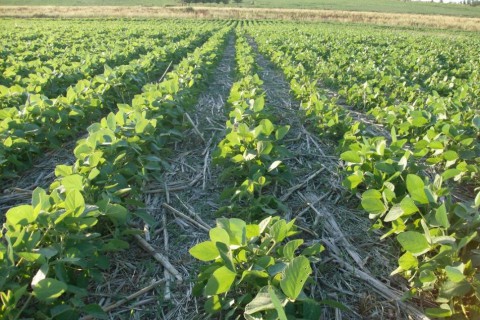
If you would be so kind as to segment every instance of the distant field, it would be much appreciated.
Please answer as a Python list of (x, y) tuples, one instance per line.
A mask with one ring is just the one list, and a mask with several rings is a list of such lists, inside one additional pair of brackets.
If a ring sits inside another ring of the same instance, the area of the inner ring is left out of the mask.
[[(415, 2), (405, 2), (398, 0), (297, 0), (293, 1), (287, 0), (246, 0), (239, 6), (248, 7), (271, 8), (284, 8), (336, 10), (382, 12), (424, 14), (432, 14), (475, 17), (480, 17), (480, 7), (473, 7), (460, 5), (450, 4)], [(35, 6), (45, 5), (68, 6), (131, 6), (139, 5), (144, 6), (164, 6), (177, 5), (180, 3), (175, 0), (19, 0), (0, 0), (0, 5), (22, 5)]]
[(179, 18), (200, 19), (271, 20), (316, 21), (344, 22), (349, 23), (404, 27), (414, 30), (425, 28), (434, 29), (447, 29), (459, 31), (480, 31), (480, 17), (469, 17), (411, 14), (330, 10), (263, 8), (211, 7), (203, 7), (197, 6), (193, 7), (177, 6), (160, 7), (136, 6), (0, 6), (0, 16), (14, 18), (84, 18), (88, 17), (131, 18)]

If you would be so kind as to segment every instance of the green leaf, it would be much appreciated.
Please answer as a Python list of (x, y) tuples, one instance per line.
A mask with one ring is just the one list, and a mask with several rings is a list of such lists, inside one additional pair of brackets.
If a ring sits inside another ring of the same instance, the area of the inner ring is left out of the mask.
[(434, 244), (443, 244), (452, 245), (456, 243), (456, 238), (455, 238), (451, 236), (438, 236), (436, 237), (432, 237), (431, 239), (431, 243)]
[(343, 186), (351, 190), (356, 188), (363, 180), (363, 177), (355, 173), (355, 174), (350, 175), (344, 179), (344, 180), (342, 183)]
[(269, 226), (272, 221), (272, 217), (270, 216), (263, 220), (258, 224), (259, 226), (259, 233), (263, 233), (267, 227), (268, 226)]
[(232, 272), (236, 272), (235, 264), (234, 263), (232, 253), (226, 244), (221, 242), (215, 242), (216, 246), (224, 263), (228, 269), (229, 268)]
[(258, 141), (256, 146), (256, 150), (259, 155), (269, 155), (273, 148), (273, 144), (271, 142), (267, 141)]
[(477, 231), (476, 231), (462, 238), (458, 244), (457, 249), (458, 250), (462, 249), (464, 247), (468, 244), (474, 239), (477, 237)]
[(273, 257), (269, 256), (262, 256), (256, 260), (255, 263), (254, 268), (257, 269), (266, 269), (271, 266), (274, 265), (275, 261)]
[(146, 211), (144, 210), (136, 210), (132, 212), (133, 214), (134, 215), (140, 218), (146, 223), (153, 226), (157, 224), (157, 222), (155, 218)]
[(451, 281), (456, 283), (460, 282), (465, 279), (465, 275), (463, 273), (464, 266), (463, 264), (459, 264), (461, 265), (455, 267), (453, 266), (446, 266), (445, 269), (447, 276)]
[(215, 313), (221, 310), (222, 306), (221, 302), (218, 295), (213, 295), (207, 299), (204, 305), (205, 310), (209, 313)]
[(247, 239), (252, 239), (250, 238), (258, 237), (260, 234), (260, 229), (259, 225), (255, 224), (250, 224), (246, 226), (246, 235)]
[(418, 256), (427, 252), (430, 250), (430, 246), (425, 236), (419, 232), (411, 231), (405, 231), (407, 232), (400, 233), (397, 237), (397, 239), (403, 248), (407, 251), (411, 253), (415, 256)]
[(226, 266), (222, 266), (213, 272), (212, 276), (209, 279), (205, 288), (205, 295), (209, 296), (211, 295), (215, 295), (226, 292), (229, 290), (235, 279), (236, 273), (230, 270)]
[(418, 202), (421, 204), (428, 204), (429, 202), (428, 198), (424, 190), (424, 186), (425, 186), (423, 181), (419, 176), (412, 174), (408, 174), (407, 176), (406, 183), (407, 189), (410, 195), (413, 200)]
[(106, 118), (106, 121), (108, 129), (115, 131), (116, 129), (116, 118), (114, 113), (112, 112), (110, 112)]
[(291, 260), (294, 258), (295, 249), (296, 251), (303, 243), (304, 242), (303, 239), (294, 239), (296, 240), (289, 241), (283, 248), (283, 255), (286, 259)]
[(449, 228), (450, 227), (450, 223), (449, 222), (446, 208), (445, 204), (443, 204), (435, 210), (435, 219), (439, 225), (440, 225), (445, 228)]
[(392, 143), (395, 143), (397, 140), (397, 135), (395, 127), (392, 127), (391, 132), (391, 137)]
[(245, 280), (250, 281), (248, 282), (252, 283), (258, 284), (258, 279), (266, 279), (270, 276), (269, 275), (266, 271), (252, 270), (245, 270), (247, 271), (243, 271), (242, 276), (240, 280), (237, 284), (237, 285), (241, 283)]
[(93, 227), (98, 221), (98, 219), (94, 217), (88, 217), (84, 218), (81, 218), (75, 221), (79, 229), (81, 229), (81, 230)]
[(67, 289), (67, 284), (61, 281), (51, 278), (46, 278), (39, 281), (33, 288), (33, 293), (36, 297), (38, 299), (45, 302), (50, 302), (55, 299), (61, 296)]
[(90, 180), (90, 181), (94, 179), (101, 173), (99, 169), (95, 168), (92, 168), (88, 176), (88, 180)]
[(50, 206), (50, 204), (49, 197), (44, 189), (38, 187), (33, 191), (32, 196), (32, 206), (34, 209), (35, 213), (37, 213), (42, 210), (48, 210)]
[(411, 253), (407, 251), (407, 252), (402, 255), (398, 260), (399, 268), (398, 268), (390, 274), (394, 275), (402, 271), (411, 270), (409, 269), (416, 268), (418, 265), (418, 259)]
[(230, 245), (230, 238), (228, 232), (221, 228), (217, 227), (210, 229), (209, 234), (210, 238), (213, 243), (220, 242), (226, 244), (227, 246)]
[(146, 119), (140, 119), (136, 122), (135, 129), (135, 133), (140, 134), (144, 133), (145, 129), (150, 125), (150, 121)]
[(419, 278), (422, 283), (427, 284), (434, 282), (438, 279), (437, 278), (434, 272), (430, 270), (424, 270), (420, 272)]
[(384, 153), (386, 146), (386, 141), (384, 140), (380, 140), (382, 141), (377, 142), (376, 149), (377, 154), (381, 156), (385, 155), (384, 154)]
[(58, 254), (58, 250), (52, 246), (51, 247), (47, 247), (38, 249), (38, 253), (39, 252), (47, 259), (49, 259)]
[(442, 174), (442, 178), (445, 180), (446, 180), (457, 177), (458, 175), (462, 173), (462, 171), (458, 169), (452, 168), (454, 169), (449, 169), (445, 170)]
[(439, 295), (438, 293), (439, 298), (444, 298), (442, 299), (450, 300), (455, 297), (460, 297), (464, 296), (471, 291), (472, 287), (470, 283), (468, 281), (464, 280), (463, 281), (457, 282), (449, 281), (445, 281), (440, 288)]
[(384, 213), (386, 209), (387, 209), (383, 203), (380, 199), (368, 198), (364, 199), (362, 199), (362, 205), (363, 209), (369, 213), (374, 214), (380, 214)]
[(46, 263), (39, 268), (39, 269), (35, 275), (32, 279), (31, 284), (32, 287), (34, 287), (42, 280), (46, 278), (49, 270), (49, 265)]
[[(429, 149), (430, 148), (433, 149), (440, 150), (444, 149), (444, 144), (443, 146), (442, 142), (438, 141), (433, 141), (428, 144)], [(426, 140), (422, 140), (420, 141), (424, 141)]]
[(69, 192), (68, 191), (65, 201), (65, 207), (67, 211), (71, 211), (72, 212), (77, 216), (81, 215), (84, 211), (85, 209), (85, 202), (83, 197), (79, 190), (73, 190)]
[(277, 141), (283, 139), (285, 136), (289, 131), (290, 127), (289, 125), (284, 125), (286, 126), (281, 126), (277, 128), (275, 133), (275, 137)]
[(400, 207), (402, 208), (404, 216), (405, 215), (410, 215), (414, 213), (419, 211), (418, 207), (415, 204), (411, 197), (405, 196), (400, 203)]
[(73, 170), (72, 166), (62, 165), (57, 165), (55, 168), (55, 176), (58, 177), (65, 177), (70, 175), (73, 174)]
[(287, 266), (283, 274), (280, 284), (282, 290), (289, 299), (295, 300), (299, 295), (302, 290), (305, 283), (312, 271), (309, 260), (303, 256), (299, 256), (291, 261)]
[(7, 147), (11, 147), (13, 145), (13, 141), (12, 137), (7, 137), (4, 141), (4, 145)]
[[(6, 254), (8, 259), (8, 261), (11, 265), (15, 265), (14, 249), (13, 248), (10, 237), (7, 235), (5, 235), (5, 239), (7, 246), (6, 250)], [(3, 249), (2, 250), (3, 252)]]
[(42, 262), (46, 260), (44, 258), (40, 253), (28, 252), (17, 252), (17, 255), (22, 258), (29, 262), (35, 262), (40, 259)]
[(384, 213), (387, 209), (382, 200), (382, 196), (380, 192), (379, 191), (374, 189), (369, 189), (371, 190), (368, 190), (362, 194), (362, 199), (361, 204), (364, 209), (368, 212), (372, 214), (380, 214)]
[(342, 304), (336, 301), (332, 300), (325, 300), (317, 301), (310, 299), (304, 299), (303, 302), (303, 318), (306, 320), (317, 320), (322, 319), (322, 308), (321, 304), (324, 304), (334, 308), (347, 311), (348, 309)]
[(345, 151), (347, 152), (343, 152), (340, 156), (341, 159), (347, 162), (354, 163), (361, 163), (361, 159), (358, 152), (354, 151)]
[(72, 313), (73, 312), (75, 312), (73, 308), (71, 306), (64, 304), (58, 304), (60, 305), (55, 305), (54, 307), (50, 309), (50, 314), (53, 319), (62, 319), (62, 316), (65, 320), (66, 316), (65, 318), (66, 313), (69, 317)]
[(106, 312), (97, 304), (88, 304), (82, 308), (82, 311), (89, 315), (90, 316), (94, 317), (96, 319), (108, 319), (108, 316)]
[(243, 220), (236, 218), (227, 219), (225, 218), (217, 219), (217, 226), (227, 231), (230, 237), (230, 244), (233, 245), (241, 246), (246, 244), (246, 224)]
[[(254, 314), (258, 312), (266, 311), (275, 309), (275, 306), (272, 300), (271, 296), (269, 292), (269, 286), (265, 286), (260, 289), (254, 299), (249, 303), (245, 307), (245, 314), (250, 315)], [(283, 301), (282, 305), (286, 304), (287, 300), (285, 296), (274, 287), (270, 288), (276, 295), (279, 301)]]
[(125, 225), (127, 221), (128, 215), (128, 210), (124, 207), (118, 204), (108, 204), (105, 211), (105, 215), (116, 225)]
[(274, 306), (276, 311), (277, 311), (277, 315), (279, 320), (287, 320), (287, 317), (284, 309), (281, 302), (277, 296), (272, 286), (268, 286), (268, 292), (270, 296), (272, 302)]
[(262, 111), (264, 107), (265, 101), (264, 96), (260, 96), (256, 98), (255, 99), (253, 105), (253, 111), (257, 113), (258, 112)]
[(83, 179), (81, 175), (77, 174), (73, 174), (62, 178), (61, 183), (65, 188), (66, 191), (77, 190), (82, 191), (84, 187), (83, 184)]
[(475, 128), (479, 130), (480, 130), (480, 115), (475, 116), (472, 120), (472, 123)]
[(33, 207), (30, 205), (22, 205), (20, 206), (14, 207), (8, 210), (6, 214), (7, 225), (12, 225), (16, 230), (18, 225), (25, 226), (31, 223), (35, 222), (38, 215), (34, 213)]
[(453, 161), (457, 159), (458, 159), (458, 155), (455, 151), (451, 150), (444, 152), (443, 155), (444, 159), (448, 161)]
[(282, 162), (283, 161), (278, 160), (274, 161), (270, 166), (269, 165), (268, 172), (270, 172), (276, 169)]
[(399, 259), (399, 265), (405, 270), (409, 270), (418, 266), (418, 260), (414, 255), (409, 252), (404, 253)]
[(313, 245), (309, 247), (308, 247), (302, 251), (301, 255), (310, 256), (318, 255), (319, 254), (325, 250), (325, 248), (319, 243), (317, 243)]
[(426, 315), (433, 318), (445, 318), (450, 317), (454, 314), (453, 313), (447, 303), (440, 308), (426, 308), (425, 311)]
[(282, 219), (282, 220), (277, 221), (274, 225), (271, 226), (270, 231), (271, 235), (274, 239), (276, 243), (279, 243), (285, 239), (287, 235), (288, 229), (287, 231), (287, 226), (286, 221)]
[(220, 254), (214, 242), (210, 241), (206, 241), (196, 245), (189, 250), (189, 252), (191, 255), (199, 260), (204, 261), (209, 261), (214, 260), (219, 257)]
[(259, 126), (258, 126), (261, 130), (261, 134), (262, 132), (265, 136), (269, 136), (274, 130), (275, 129), (273, 123), (268, 119), (263, 119), (262, 121), (261, 119)]
[(397, 204), (392, 207), (384, 218), (385, 223), (386, 222), (390, 222), (395, 220), (399, 218), (403, 215), (404, 212), (400, 204)]
[(268, 267), (267, 270), (270, 276), (274, 276), (279, 273), (284, 271), (288, 265), (284, 262), (281, 261), (277, 263)]

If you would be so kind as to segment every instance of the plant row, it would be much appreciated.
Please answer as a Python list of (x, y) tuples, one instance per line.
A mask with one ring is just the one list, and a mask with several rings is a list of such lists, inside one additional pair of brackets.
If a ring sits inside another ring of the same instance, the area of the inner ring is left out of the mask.
[(133, 44), (131, 38), (119, 39), (115, 33), (109, 34), (109, 38), (98, 38), (93, 40), (102, 41), (104, 46), (96, 49), (90, 48), (77, 48), (71, 49), (82, 55), (82, 59), (62, 56), (53, 58), (47, 62), (35, 61), (36, 68), (23, 77), (18, 70), (5, 70), (15, 75), (14, 85), (9, 86), (0, 86), (0, 120), (14, 112), (16, 107), (19, 113), (31, 94), (40, 94), (50, 99), (60, 95), (64, 95), (70, 86), (83, 79), (90, 80), (98, 74), (102, 73), (105, 64), (111, 67), (128, 64), (131, 60), (140, 58), (157, 47), (161, 47), (171, 42), (179, 41), (187, 35), (188, 29), (183, 32), (178, 31), (172, 34), (164, 35), (157, 28), (154, 39), (149, 34), (135, 35), (138, 39)]
[(154, 43), (168, 37), (170, 28), (186, 30), (188, 26), (176, 24), (172, 21), (154, 24), (147, 27), (138, 21), (134, 22), (115, 23), (111, 20), (104, 24), (94, 20), (87, 24), (76, 24), (73, 20), (68, 23), (47, 21), (41, 24), (37, 21), (17, 21), (17, 24), (27, 24), (26, 28), (22, 30), (20, 26), (5, 25), (7, 34), (0, 34), (0, 38), (5, 44), (0, 55), (0, 85), (10, 87), (16, 84), (32, 92), (41, 92), (50, 97), (58, 95), (58, 91), (65, 87), (68, 80), (78, 81), (82, 75), (89, 76), (105, 64), (120, 63), (123, 55), (123, 62), (138, 50), (138, 54), (147, 52)]
[(289, 130), (289, 126), (275, 125), (270, 119), (272, 115), (265, 106), (265, 94), (262, 88), (262, 82), (256, 73), (255, 54), (248, 42), (242, 29), (237, 29), (236, 52), (237, 71), (239, 79), (233, 84), (228, 101), (229, 110), (226, 135), (213, 154), (213, 161), (221, 167), (223, 172), (221, 179), (227, 186), (223, 196), (229, 204), (218, 212), (234, 218), (217, 218), (217, 225), (209, 231), (210, 239), (191, 248), (190, 252), (195, 258), (210, 263), (201, 267), (193, 293), (206, 296), (205, 311), (229, 320), (243, 315), (246, 319), (285, 319), (295, 316), (310, 319), (319, 319), (319, 305), (304, 293), (304, 285), (310, 281), (311, 262), (316, 262), (323, 248), (320, 244), (304, 247), (304, 240), (300, 238), (294, 220), (288, 222), (275, 215), (282, 205), (267, 186), (280, 181), (287, 170), (281, 160), (287, 154), (281, 142)]
[[(416, 158), (420, 159), (440, 173), (445, 180), (465, 181), (475, 187), (479, 186), (480, 166), (480, 119), (477, 97), (480, 92), (478, 70), (480, 65), (468, 59), (468, 53), (480, 45), (476, 43), (466, 45), (459, 40), (448, 43), (450, 51), (436, 45), (426, 55), (422, 52), (431, 45), (430, 40), (414, 38), (417, 43), (412, 43), (413, 39), (404, 37), (394, 38), (390, 35), (378, 36), (372, 39), (353, 33), (345, 35), (342, 39), (342, 50), (337, 40), (333, 40), (331, 35), (321, 38), (310, 32), (298, 37), (293, 41), (284, 41), (284, 36), (270, 39), (274, 45), (282, 47), (280, 52), (285, 52), (294, 56), (294, 60), (305, 68), (305, 72), (312, 76), (315, 81), (334, 86), (345, 99), (347, 103), (362, 110), (368, 110), (371, 115), (390, 130), (395, 129), (395, 133), (398, 137), (407, 139)], [(439, 50), (443, 50), (442, 55), (444, 60), (439, 61)], [(335, 52), (331, 52), (330, 46), (337, 48)], [(398, 48), (397, 52), (392, 52), (392, 48)], [(405, 59), (404, 55), (406, 50), (409, 54)], [(348, 124), (348, 119), (340, 121)], [(352, 61), (352, 52), (356, 60)]]
[(117, 104), (129, 101), (135, 93), (138, 93), (144, 84), (158, 79), (170, 64), (180, 61), (185, 55), (207, 39), (212, 29), (204, 28), (200, 33), (194, 33), (178, 42), (155, 48), (141, 58), (132, 61), (127, 65), (123, 65), (113, 68), (106, 66), (104, 73), (96, 76), (90, 80), (84, 79), (68, 89), (65, 96), (60, 96), (53, 100), (39, 94), (30, 95), (26, 103), (18, 110), (14, 108), (2, 110), (5, 116), (0, 123), (0, 178), (6, 178), (14, 176), (18, 171), (28, 166), (36, 155), (50, 148), (58, 146), (69, 139), (75, 138), (93, 121), (108, 112), (115, 110)]
[[(453, 315), (473, 319), (479, 316), (480, 286), (479, 258), (480, 238), (477, 231), (480, 226), (480, 192), (473, 200), (458, 201), (452, 194), (452, 186), (448, 186), (444, 181), (449, 178), (448, 171), (441, 171), (442, 175), (432, 171), (428, 160), (409, 145), (415, 137), (410, 134), (410, 139), (398, 137), (396, 127), (392, 127), (390, 138), (371, 136), (360, 122), (352, 122), (347, 112), (318, 88), (319, 76), (309, 72), (298, 60), (299, 53), (292, 49), (288, 50), (281, 45), (280, 41), (269, 41), (275, 36), (263, 30), (263, 34), (255, 36), (261, 48), (285, 73), (291, 81), (291, 89), (301, 101), (308, 114), (311, 110), (312, 92), (314, 99), (320, 99), (323, 107), (312, 110), (316, 123), (327, 124), (326, 127), (339, 125), (344, 126), (340, 133), (344, 136), (339, 145), (340, 158), (345, 162), (344, 171), (345, 176), (344, 186), (352, 191), (361, 193), (361, 205), (375, 221), (374, 229), (386, 229), (383, 238), (394, 235), (402, 248), (402, 254), (398, 261), (399, 267), (391, 274), (402, 273), (408, 280), (411, 288), (407, 296), (413, 297), (420, 292), (427, 292), (433, 296), (438, 307), (425, 309), (428, 315), (434, 317), (448, 317)], [(444, 156), (446, 161), (444, 170), (455, 163), (459, 156), (448, 150)], [(429, 137), (430, 141), (423, 139), (426, 143), (437, 141), (434, 135)], [(297, 47), (309, 45), (297, 41)], [(470, 135), (467, 142), (475, 143)]]
[(73, 165), (58, 165), (55, 170), (56, 179), (47, 191), (38, 187), (33, 193), (31, 205), (21, 205), (10, 209), (6, 214), (6, 221), (1, 232), (0, 251), (0, 314), (2, 319), (32, 318), (39, 319), (77, 319), (83, 314), (99, 317), (106, 317), (101, 307), (95, 304), (85, 304), (90, 281), (102, 282), (102, 272), (109, 268), (108, 252), (129, 248), (127, 237), (136, 231), (129, 227), (129, 221), (136, 216), (154, 223), (143, 209), (142, 186), (162, 169), (163, 155), (179, 135), (179, 130), (182, 126), (185, 109), (192, 105), (201, 84), (205, 82), (224, 47), (229, 28), (224, 28), (217, 32), (201, 47), (189, 54), (161, 82), (144, 85), (142, 94), (136, 95), (131, 104), (121, 104), (118, 111), (89, 126), (87, 137), (78, 141), (74, 153), (76, 160)]
[[(50, 29), (43, 29), (36, 41), (21, 41), (8, 39), (13, 42), (11, 49), (18, 51), (9, 54), (4, 62), (3, 77), (0, 77), (0, 108), (13, 107), (24, 104), (29, 94), (39, 93), (50, 98), (63, 94), (69, 86), (82, 79), (89, 79), (102, 71), (105, 64), (112, 66), (125, 64), (129, 61), (147, 53), (156, 47), (179, 41), (192, 29), (189, 24), (177, 25), (170, 21), (167, 23), (157, 24), (148, 28), (138, 23), (130, 25), (128, 31), (124, 25), (103, 26), (92, 29), (81, 26), (67, 30), (54, 32)], [(173, 26), (175, 32), (169, 32)], [(29, 30), (25, 32), (31, 33), (33, 31)], [(43, 54), (46, 49), (48, 54)], [(72, 21), (67, 25), (73, 25)], [(84, 41), (85, 37), (90, 41)], [(31, 44), (27, 48), (26, 44)]]
[[(89, 78), (95, 74), (100, 72), (104, 64), (114, 65), (117, 64), (123, 64), (127, 61), (137, 57), (141, 54), (145, 54), (152, 46), (160, 46), (165, 42), (161, 39), (157, 40), (146, 37), (139, 38), (134, 44), (129, 38), (119, 38), (120, 35), (112, 33), (109, 38), (93, 38), (91, 42), (96, 42), (101, 41), (103, 46), (73, 49), (79, 57), (75, 57), (59, 55), (45, 62), (38, 60), (26, 62), (22, 61), (16, 65), (12, 65), (4, 71), (4, 75), (12, 75), (12, 78), (7, 81), (3, 81), (3, 85), (0, 88), (1, 93), (0, 98), (1, 108), (14, 106), (14, 103), (24, 96), (24, 102), (28, 93), (41, 93), (46, 96), (53, 97), (63, 93), (68, 86), (84, 78)], [(28, 65), (28, 70), (23, 66), (19, 64), (24, 64)]]

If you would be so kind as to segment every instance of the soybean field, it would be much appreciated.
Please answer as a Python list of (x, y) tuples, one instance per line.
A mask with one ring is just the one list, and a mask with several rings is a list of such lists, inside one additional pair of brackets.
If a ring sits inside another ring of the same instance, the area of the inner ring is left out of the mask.
[(477, 33), (333, 23), (302, 23), (270, 20), (94, 19), (1, 19), (0, 24), (0, 242), (0, 319), (383, 319), (480, 319), (480, 38)]

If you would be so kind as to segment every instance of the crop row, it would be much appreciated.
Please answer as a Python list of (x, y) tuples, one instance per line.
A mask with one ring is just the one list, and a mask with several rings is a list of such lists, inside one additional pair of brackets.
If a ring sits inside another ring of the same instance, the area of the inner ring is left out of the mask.
[[(30, 94), (41, 94), (49, 98), (53, 98), (61, 94), (65, 94), (66, 90), (69, 86), (82, 79), (90, 79), (103, 70), (105, 64), (112, 66), (125, 64), (129, 61), (147, 53), (157, 47), (161, 47), (167, 44), (181, 40), (182, 34), (186, 34), (191, 28), (187, 26), (178, 26), (173, 33), (169, 31), (172, 26), (168, 25), (158, 26), (142, 33), (138, 28), (133, 28), (134, 32), (127, 32), (122, 28), (104, 34), (105, 29), (89, 36), (90, 42), (81, 41), (82, 45), (70, 45), (63, 49), (67, 51), (56, 55), (45, 61), (38, 58), (29, 61), (24, 58), (15, 58), (15, 55), (9, 56), (7, 60), (15, 60), (3, 73), (3, 79), (0, 79), (0, 108), (13, 107), (24, 104)], [(65, 42), (70, 43), (71, 39), (66, 38)], [(64, 46), (62, 42), (58, 45)], [(31, 55), (35, 54), (29, 50)]]
[(128, 248), (127, 236), (135, 232), (127, 224), (135, 216), (146, 217), (142, 210), (142, 187), (148, 178), (162, 169), (162, 153), (178, 135), (168, 133), (180, 126), (184, 115), (184, 110), (190, 106), (200, 84), (205, 81), (225, 44), (230, 28), (224, 28), (217, 32), (204, 44), (180, 62), (172, 72), (168, 73), (162, 82), (145, 85), (142, 92), (133, 99), (131, 105), (121, 104), (117, 113), (111, 113), (100, 121), (89, 126), (87, 137), (78, 141), (74, 151), (76, 162), (72, 165), (58, 165), (55, 171), (57, 178), (51, 185), (49, 191), (38, 188), (34, 191), (31, 205), (20, 205), (9, 210), (6, 214), (6, 222), (1, 233), (2, 241), (0, 245), (0, 284), (1, 314), (3, 319), (15, 319), (21, 317), (68, 319), (78, 318), (81, 313), (104, 317), (102, 309), (96, 304), (85, 305), (83, 301), (88, 294), (87, 287), (90, 280), (101, 281), (101, 271), (108, 268), (107, 252)]
[(26, 77), (40, 67), (46, 67), (52, 69), (59, 68), (62, 61), (67, 68), (75, 62), (79, 63), (86, 59), (88, 54), (101, 54), (106, 57), (117, 47), (111, 39), (117, 38), (118, 42), (129, 46), (136, 47), (145, 39), (156, 40), (159, 35), (168, 33), (168, 28), (181, 29), (186, 27), (188, 23), (182, 23), (173, 21), (165, 22), (151, 22), (147, 25), (137, 21), (132, 22), (124, 21), (118, 22), (113, 20), (100, 22), (93, 20), (88, 23), (71, 19), (67, 25), (63, 21), (31, 20), (27, 22), (18, 20), (11, 21), (7, 20), (1, 20), (0, 41), (2, 41), (2, 49), (0, 53), (0, 85), (9, 86), (18, 78)]
[[(478, 146), (475, 118), (469, 110), (461, 113), (468, 121), (460, 124), (449, 110), (443, 109), (444, 117), (429, 125), (425, 122), (420, 126), (427, 134), (417, 136), (415, 131), (401, 130), (400, 126), (392, 125), (391, 137), (373, 136), (365, 130), (362, 123), (352, 121), (348, 111), (338, 104), (335, 98), (331, 99), (319, 86), (325, 79), (311, 69), (316, 64), (321, 64), (318, 59), (314, 61), (308, 60), (318, 56), (308, 53), (311, 42), (296, 40), (293, 49), (290, 43), (285, 45), (286, 36), (264, 31), (255, 34), (261, 48), (285, 73), (291, 81), (291, 89), (301, 101), (307, 115), (315, 117), (314, 123), (321, 128), (320, 132), (343, 138), (339, 143), (340, 158), (345, 161), (345, 187), (362, 193), (361, 205), (376, 222), (373, 228), (388, 228), (383, 237), (395, 236), (404, 251), (398, 262), (400, 267), (391, 274), (402, 273), (408, 280), (411, 287), (409, 295), (413, 296), (420, 292), (428, 292), (434, 296), (439, 307), (426, 309), (427, 314), (434, 317), (447, 317), (455, 314), (474, 319), (479, 311), (477, 307), (480, 297), (479, 249), (480, 239), (476, 229), (480, 226), (478, 211), (480, 204), (480, 193), (472, 200), (459, 201), (451, 194), (456, 185), (449, 185), (444, 181), (460, 174), (461, 168), (469, 172), (470, 181), (474, 181), (478, 170), (478, 157), (471, 157), (463, 150), (458, 150), (460, 144), (466, 148)], [(425, 115), (427, 111), (416, 105), (411, 111)], [(393, 115), (401, 118), (402, 108), (392, 109)], [(345, 62), (336, 61), (339, 66), (344, 66), (344, 72), (349, 73)], [(418, 151), (418, 143), (431, 150)], [(451, 172), (448, 168), (455, 164), (458, 171)], [(426, 173), (430, 168), (434, 169), (431, 179)], [(440, 161), (432, 161), (432, 154)], [(307, 59), (301, 56), (304, 49)], [(434, 130), (441, 128), (440, 134)]]
[(268, 186), (282, 179), (282, 174), (287, 170), (281, 160), (285, 155), (285, 149), (282, 145), (282, 140), (289, 130), (289, 126), (276, 125), (270, 120), (272, 113), (265, 106), (265, 94), (262, 88), (262, 82), (256, 73), (255, 54), (246, 39), (244, 30), (237, 27), (236, 57), (238, 81), (233, 84), (228, 101), (228, 110), (227, 133), (212, 156), (214, 163), (221, 166), (223, 173), (221, 179), (226, 185), (226, 190), (222, 196), (228, 201), (228, 206), (221, 209), (220, 213), (235, 217), (230, 219), (224, 218), (217, 219), (217, 226), (209, 231), (210, 240), (198, 244), (190, 249), (190, 253), (196, 258), (211, 263), (201, 268), (193, 293), (206, 296), (205, 309), (210, 314), (224, 313), (226, 318), (242, 315), (247, 319), (261, 319), (270, 318), (287, 319), (287, 316), (301, 316), (305, 319), (319, 319), (319, 305), (304, 294), (303, 288), (312, 271), (310, 262), (318, 260), (317, 256), (323, 249), (319, 243), (305, 248), (299, 254), (295, 253), (305, 242), (299, 237), (294, 220), (288, 222), (275, 215), (281, 203), (272, 193)]
[[(0, 125), (0, 177), (5, 178), (13, 175), (30, 163), (35, 156), (48, 148), (57, 146), (71, 138), (77, 136), (90, 123), (104, 114), (108, 111), (114, 111), (116, 104), (129, 101), (134, 94), (138, 92), (144, 84), (159, 78), (169, 65), (179, 61), (185, 54), (205, 41), (211, 33), (212, 29), (204, 28), (201, 33), (193, 33), (181, 41), (152, 49), (149, 53), (136, 60), (131, 61), (128, 65), (122, 65), (112, 69), (106, 66), (104, 73), (96, 76), (89, 80), (80, 80), (76, 85), (69, 88), (66, 95), (52, 100), (40, 94), (30, 95), (25, 105), (19, 108), (2, 109), (3, 118)], [(182, 29), (177, 36), (186, 37)]]
[[(317, 35), (308, 34), (291, 42), (278, 38), (273, 41), (282, 48), (281, 52), (290, 52), (295, 57), (295, 61), (305, 67), (304, 71), (323, 83), (328, 83), (340, 89), (340, 93), (348, 103), (362, 110), (366, 110), (390, 130), (394, 129), (396, 137), (408, 139), (414, 157), (424, 159), (426, 164), (433, 167), (447, 180), (452, 178), (456, 181), (466, 181), (478, 187), (480, 171), (480, 116), (476, 97), (480, 91), (478, 73), (474, 70), (480, 66), (469, 58), (469, 52), (476, 47), (471, 44), (467, 45), (458, 41), (447, 44), (452, 48), (448, 55), (444, 54), (439, 64), (439, 48), (437, 44), (425, 54), (421, 50), (430, 45), (430, 40), (425, 40), (412, 44), (412, 39), (402, 37), (391, 39), (391, 36), (368, 38), (354, 34), (344, 36), (342, 40), (343, 49), (331, 37), (319, 39)], [(403, 55), (405, 50), (401, 50), (405, 45), (408, 50), (407, 59)], [(343, 118), (341, 122), (348, 123), (349, 118)], [(356, 60), (351, 64), (352, 52)], [(332, 52), (330, 46), (339, 49)], [(389, 46), (385, 50), (386, 42)]]
[(82, 78), (87, 78), (103, 69), (104, 64), (114, 64), (126, 61), (139, 55), (147, 52), (148, 48), (162, 43), (160, 34), (159, 33), (160, 43), (156, 43), (156, 41), (147, 37), (143, 37), (139, 39), (134, 44), (130, 39), (112, 32), (108, 37), (92, 37), (92, 43), (101, 42), (101, 46), (99, 43), (94, 47), (87, 46), (87, 48), (70, 48), (75, 54), (70, 54), (67, 52), (63, 55), (58, 55), (46, 61), (36, 60), (31, 61), (17, 60), (4, 70), (3, 77), (0, 81), (2, 94), (2, 107), (11, 106), (5, 102), (9, 97), (7, 93), (19, 95), (29, 93), (41, 93), (49, 97), (59, 95), (66, 87)]
[[(126, 31), (125, 26), (119, 25), (112, 28), (103, 27), (92, 30), (83, 26), (62, 32), (53, 32), (45, 27), (43, 31), (35, 41), (17, 41), (21, 34), (14, 40), (5, 35), (0, 38), (3, 41), (12, 40), (10, 53), (3, 62), (2, 74), (0, 78), (0, 109), (24, 104), (29, 94), (39, 93), (50, 98), (63, 94), (69, 86), (82, 79), (90, 79), (103, 70), (105, 64), (112, 66), (126, 63), (130, 60), (145, 54), (154, 48), (163, 46), (169, 43), (181, 40), (182, 29), (186, 33), (191, 30), (191, 26), (183, 24), (174, 27), (175, 32), (169, 32), (174, 23), (170, 22), (156, 25), (152, 28), (147, 29), (136, 24)], [(28, 35), (33, 31), (28, 30)], [(29, 48), (24, 46), (30, 44)], [(89, 38), (86, 42), (84, 38)], [(44, 54), (45, 49), (48, 54)]]

